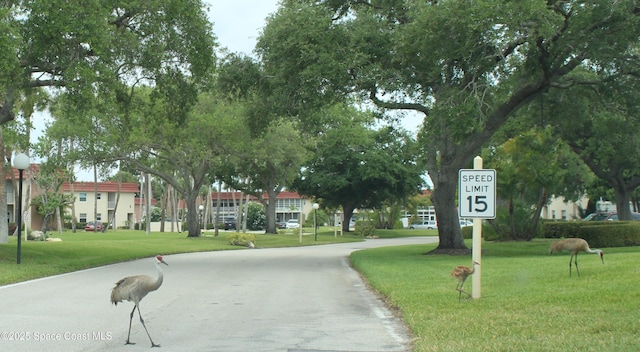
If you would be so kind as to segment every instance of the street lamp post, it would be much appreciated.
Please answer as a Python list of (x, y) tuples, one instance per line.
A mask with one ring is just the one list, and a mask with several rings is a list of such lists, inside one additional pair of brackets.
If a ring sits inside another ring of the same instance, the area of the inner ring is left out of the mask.
[(204, 207), (202, 204), (198, 206), (199, 212), (199, 216), (200, 224), (199, 222), (200, 229), (202, 229), (204, 228), (203, 223), (204, 223), (203, 214)]
[(30, 162), (29, 157), (23, 153), (19, 153), (15, 155), (13, 161), (14, 167), (18, 168), (19, 174), (19, 183), (18, 206), (18, 211), (17, 228), (18, 232), (17, 253), (17, 264), (21, 264), (21, 252), (22, 218), (22, 209), (23, 171), (30, 166)]
[(319, 208), (319, 204), (314, 202), (312, 206), (314, 210), (314, 240), (317, 241), (317, 233), (318, 235), (317, 226), (317, 209)]

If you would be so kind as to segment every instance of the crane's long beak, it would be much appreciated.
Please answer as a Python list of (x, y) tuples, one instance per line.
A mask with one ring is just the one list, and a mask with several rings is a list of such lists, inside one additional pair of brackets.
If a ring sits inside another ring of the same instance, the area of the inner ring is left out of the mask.
[(163, 260), (160, 261), (160, 262), (168, 266), (170, 265)]
[(603, 264), (604, 264), (604, 261), (603, 254), (601, 254), (600, 257)]

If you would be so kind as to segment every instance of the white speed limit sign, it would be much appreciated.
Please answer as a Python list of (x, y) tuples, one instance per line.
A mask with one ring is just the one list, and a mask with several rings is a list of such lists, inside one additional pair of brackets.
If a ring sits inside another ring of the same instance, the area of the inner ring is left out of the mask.
[(496, 215), (496, 171), (492, 169), (459, 169), (459, 201), (460, 217), (467, 218), (495, 219)]

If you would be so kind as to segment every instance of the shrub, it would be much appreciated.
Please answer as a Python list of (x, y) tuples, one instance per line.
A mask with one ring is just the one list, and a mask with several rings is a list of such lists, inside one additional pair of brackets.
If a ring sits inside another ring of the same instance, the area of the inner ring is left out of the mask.
[(466, 226), (461, 228), (463, 239), (472, 239), (473, 233), (473, 226)]
[(578, 237), (579, 231), (580, 233), (580, 228), (584, 223), (577, 221), (546, 221), (542, 223), (542, 238), (565, 238)]
[(375, 227), (372, 220), (360, 220), (356, 222), (355, 230), (354, 234), (358, 236), (365, 237), (374, 236), (375, 232)]
[(256, 244), (255, 243), (256, 238), (254, 234), (241, 233), (231, 233), (233, 234), (228, 234), (226, 237), (229, 244), (238, 246), (251, 247)]
[[(491, 225), (483, 221), (482, 228), (482, 238), (487, 241), (494, 241), (502, 239), (495, 231)], [(473, 239), (473, 226), (466, 226), (461, 228), (463, 239)]]
[(595, 224), (595, 221), (593, 225), (586, 225), (581, 227), (579, 236), (587, 241), (590, 245), (590, 247), (611, 247), (634, 246), (640, 244), (640, 224), (633, 222), (609, 222), (608, 226), (604, 226), (601, 224)]
[(247, 221), (247, 228), (250, 230), (261, 230), (265, 228), (266, 220), (266, 216), (263, 204), (252, 202), (248, 204)]
[(559, 221), (557, 222), (545, 222), (543, 225), (543, 236), (547, 238), (569, 238), (576, 237), (585, 239), (593, 248), (631, 246), (640, 245), (640, 222), (610, 221), (571, 221), (565, 222)]

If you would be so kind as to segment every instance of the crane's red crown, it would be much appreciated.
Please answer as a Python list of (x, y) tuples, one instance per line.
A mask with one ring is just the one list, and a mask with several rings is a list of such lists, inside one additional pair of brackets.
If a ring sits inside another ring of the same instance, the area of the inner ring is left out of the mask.
[(164, 258), (160, 255), (159, 255), (155, 258), (159, 261), (162, 261), (163, 259)]

